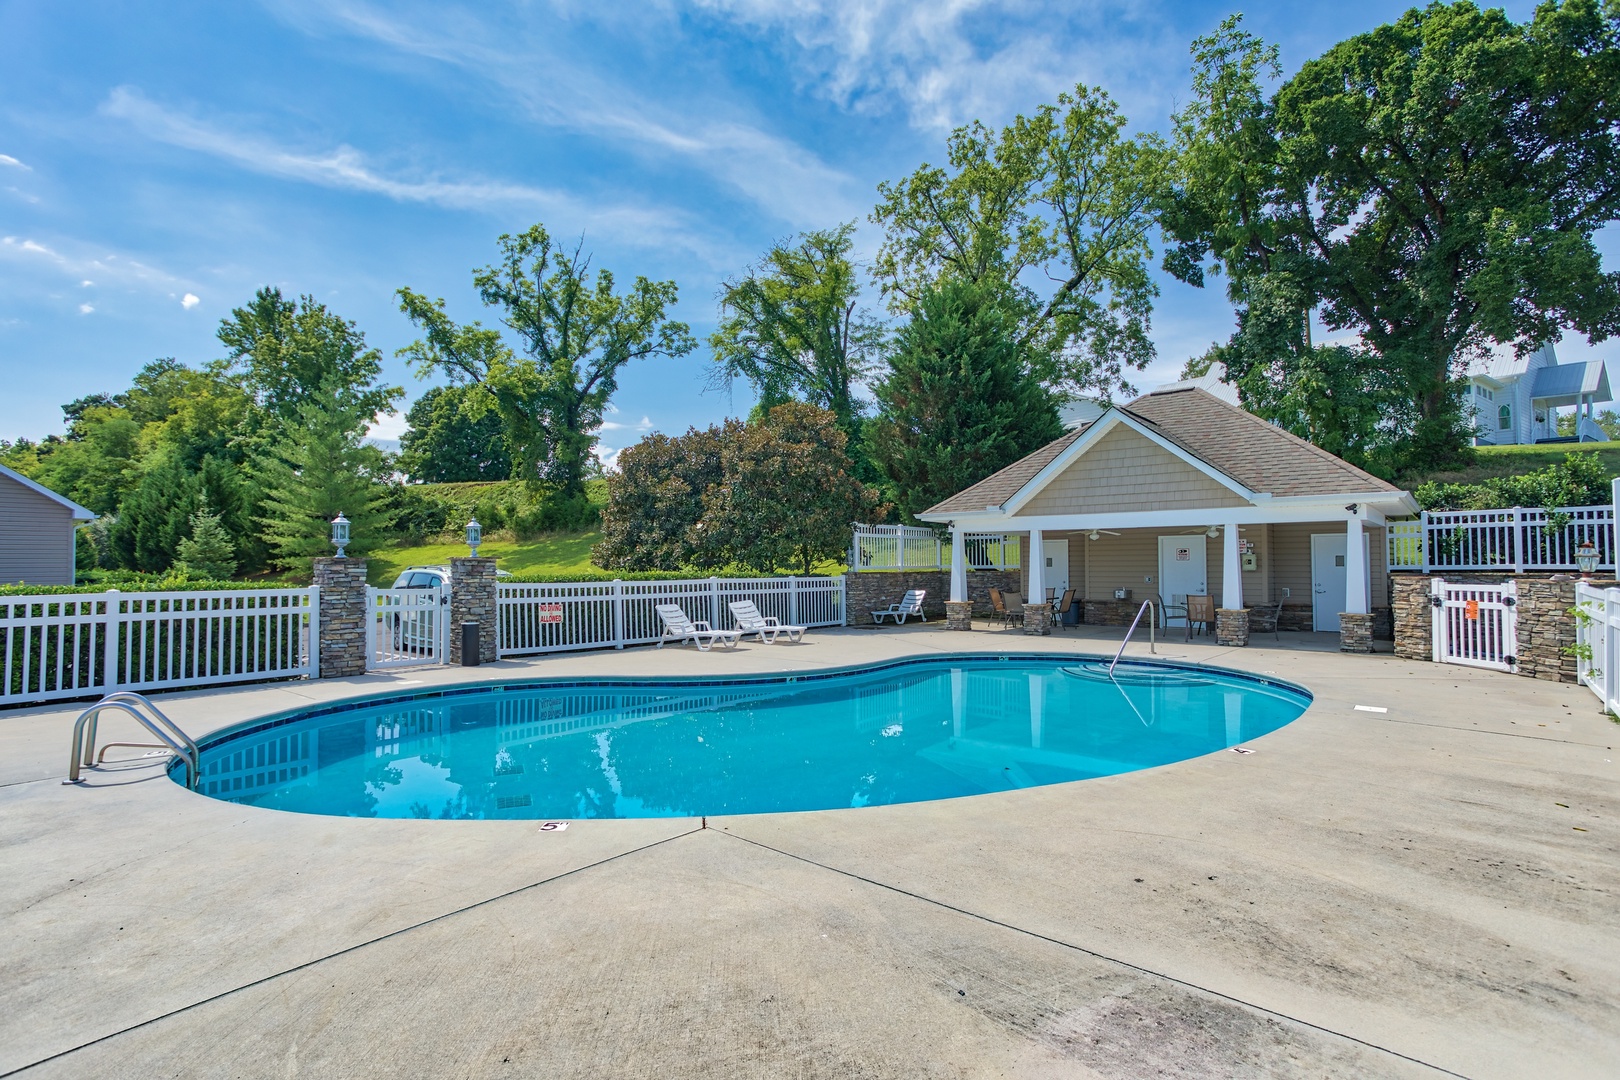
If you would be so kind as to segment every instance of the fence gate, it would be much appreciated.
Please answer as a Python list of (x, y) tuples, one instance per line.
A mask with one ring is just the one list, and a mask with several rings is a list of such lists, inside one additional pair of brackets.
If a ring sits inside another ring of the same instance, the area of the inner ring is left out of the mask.
[(450, 610), (448, 586), (417, 588), (381, 589), (368, 586), (366, 626), (368, 670), (432, 663), (448, 663)]
[(1435, 578), (1431, 587), (1433, 661), (1512, 672), (1517, 664), (1516, 624), (1517, 620), (1516, 582), (1511, 580), (1499, 583), (1457, 583)]

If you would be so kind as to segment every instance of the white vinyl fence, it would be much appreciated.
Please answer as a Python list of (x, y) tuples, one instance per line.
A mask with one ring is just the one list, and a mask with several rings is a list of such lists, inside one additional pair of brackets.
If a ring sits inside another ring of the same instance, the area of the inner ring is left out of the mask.
[(367, 587), (366, 630), (367, 669), (372, 670), (431, 663), (447, 663), (449, 656), (449, 586), (389, 589)]
[(1612, 588), (1602, 589), (1583, 582), (1576, 584), (1576, 645), (1578, 678), (1581, 684), (1591, 689), (1610, 712), (1620, 714), (1620, 589)]
[[(853, 529), (849, 561), (851, 572), (936, 569), (948, 569), (951, 561), (951, 546), (948, 540), (942, 542), (932, 529), (911, 526), (858, 524)], [(1019, 568), (1021, 559), (1019, 536), (996, 533), (969, 533), (963, 536), (969, 568), (981, 570)]]
[(318, 602), (315, 588), (210, 591), (132, 592), (0, 596), (0, 705), (98, 695), (113, 690), (165, 689), (315, 675), (312, 642), (318, 641)]
[(1416, 521), (1389, 522), (1387, 534), (1389, 565), (1391, 570), (1420, 570), (1424, 572), (1451, 570), (1515, 572), (1577, 569), (1575, 554), (1580, 544), (1590, 541), (1597, 549), (1599, 566), (1614, 568), (1614, 508), (1609, 505), (1558, 508), (1554, 510), (1515, 508), (1467, 511), (1427, 511)]
[(675, 603), (693, 620), (705, 620), (718, 630), (735, 627), (728, 603), (735, 600), (753, 600), (763, 616), (776, 616), (781, 622), (818, 628), (845, 624), (845, 587), (844, 578), (815, 576), (748, 579), (711, 578), (657, 581), (621, 581), (542, 584), (498, 583), (498, 655), (502, 657), (657, 642), (664, 631), (655, 609), (658, 604)]

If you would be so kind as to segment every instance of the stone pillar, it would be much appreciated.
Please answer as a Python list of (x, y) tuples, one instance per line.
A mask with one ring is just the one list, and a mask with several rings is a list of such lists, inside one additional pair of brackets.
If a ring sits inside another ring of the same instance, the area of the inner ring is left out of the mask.
[(1023, 632), (1028, 635), (1051, 635), (1052, 613), (1050, 606), (1043, 600), (1032, 600), (1024, 605), (1022, 612), (1024, 621)]
[(1352, 653), (1373, 653), (1372, 638), (1372, 614), (1363, 612), (1340, 612), (1341, 624), (1341, 651)]
[(1249, 611), (1245, 608), (1221, 608), (1216, 610), (1216, 645), (1240, 647), (1247, 646), (1249, 639)]
[(973, 603), (969, 600), (954, 600), (946, 602), (946, 630), (972, 631), (972, 617)]
[(477, 621), (479, 625), (480, 659), (484, 662), (493, 662), (497, 657), (497, 582), (495, 557), (474, 557), (451, 558), (450, 647), (450, 664), (462, 663), (461, 626), (464, 621)]
[(366, 635), (365, 625), (367, 602), (366, 584), (367, 560), (352, 558), (323, 557), (313, 560), (313, 583), (319, 590), (319, 609), (318, 675), (323, 678), (362, 675), (367, 672)]

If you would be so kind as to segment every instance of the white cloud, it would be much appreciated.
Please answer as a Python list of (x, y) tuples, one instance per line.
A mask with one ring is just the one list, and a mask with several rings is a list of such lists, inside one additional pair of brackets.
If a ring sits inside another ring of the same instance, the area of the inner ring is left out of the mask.
[(6, 167), (15, 168), (24, 171), (32, 171), (31, 167), (25, 164), (13, 156), (5, 154), (0, 154), (0, 167)]
[(82, 288), (94, 285), (97, 281), (122, 287), (131, 287), (171, 293), (182, 290), (191, 284), (167, 272), (133, 259), (71, 240), (65, 242), (68, 253), (29, 238), (0, 236), (0, 259), (8, 258), (50, 267)]
[(89, 279), (85, 279), (79, 282), (80, 287), (92, 287), (95, 283)]
[(82, 303), (78, 306), (78, 310), (81, 315), (87, 315), (94, 312), (95, 308), (90, 303)]
[(187, 292), (181, 300), (181, 305), (183, 309), (189, 310), (200, 303), (200, 299), (197, 295)]
[(591, 225), (629, 236), (695, 248), (707, 245), (685, 229), (679, 214), (671, 210), (583, 202), (564, 192), (499, 181), (477, 179), (407, 178), (386, 173), (370, 164), (362, 153), (347, 145), (315, 151), (294, 150), (261, 137), (229, 131), (152, 102), (135, 87), (116, 87), (101, 107), (102, 114), (126, 121), (143, 135), (157, 141), (213, 156), (254, 172), (333, 188), (377, 194), (402, 202), (425, 202), (456, 209), (497, 210), (524, 207), (543, 215)]
[[(738, 103), (703, 98), (685, 84), (654, 100), (581, 63), (550, 24), (494, 26), (479, 11), (432, 6), (414, 18), (393, 10), (385, 14), (361, 3), (324, 0), (318, 5), (286, 0), (277, 7), (293, 23), (311, 34), (331, 26), (398, 51), (453, 66), (465, 75), (493, 82), (539, 124), (621, 142), (640, 153), (684, 162), (735, 188), (764, 209), (804, 227), (862, 216), (870, 194), (858, 180), (822, 161), (814, 151), (751, 123)], [(654, 0), (654, 10), (627, 11), (612, 7), (561, 13), (565, 17), (615, 19), (639, 32), (666, 22), (662, 3)]]
[[(645, 432), (652, 430), (653, 424), (649, 417), (643, 416), (639, 422), (630, 423), (613, 421), (605, 421), (595, 430), (600, 431), (622, 431)], [(615, 408), (612, 412), (618, 412)]]
[(15, 186), (7, 186), (5, 190), (10, 194), (21, 200), (30, 204), (37, 204), (41, 201), (39, 197), (23, 191)]
[(376, 414), (368, 430), (368, 435), (372, 440), (397, 441), (406, 431), (408, 427), (403, 410)]

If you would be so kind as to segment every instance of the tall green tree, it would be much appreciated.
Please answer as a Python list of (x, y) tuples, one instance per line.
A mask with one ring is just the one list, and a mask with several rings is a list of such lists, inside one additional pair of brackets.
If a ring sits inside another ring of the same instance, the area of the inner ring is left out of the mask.
[[(1125, 117), (1102, 89), (1080, 87), (997, 132), (979, 122), (954, 130), (947, 143), (947, 167), (925, 165), (903, 181), (879, 184), (880, 199), (871, 219), (886, 231), (874, 271), (896, 312), (903, 312), (937, 282), (952, 277), (998, 291), (1014, 319), (1019, 347), (1043, 358), (1045, 377), (1073, 388), (1107, 394), (1128, 388), (1128, 372), (1145, 366), (1155, 356), (1150, 333), (1152, 304), (1158, 290), (1149, 273), (1153, 211), (1167, 177), (1168, 151), (1156, 136), (1125, 137)], [(1051, 285), (1038, 291), (1028, 282), (1043, 277)]]
[(592, 551), (592, 562), (605, 569), (637, 571), (719, 568), (725, 561), (707, 541), (701, 525), (706, 492), (724, 482), (723, 446), (742, 437), (744, 424), (734, 419), (706, 429), (693, 428), (678, 438), (652, 433), (619, 454), (616, 472), (608, 476), (608, 501), (601, 514), (601, 540)]
[(1014, 321), (987, 289), (961, 280), (946, 280), (918, 297), (910, 322), (899, 331), (889, 358), (889, 370), (875, 386), (879, 414), (868, 426), (869, 449), (899, 508), (910, 517), (1059, 437), (1063, 432), (1055, 396), (1037, 378), (1019, 349)]
[(723, 285), (719, 294), (720, 324), (710, 338), (714, 361), (714, 385), (729, 387), (733, 378), (744, 377), (754, 386), (762, 401), (778, 404), (796, 398), (833, 411), (845, 433), (854, 438), (859, 407), (854, 389), (866, 374), (883, 337), (883, 325), (859, 308), (860, 279), (850, 255), (854, 225), (850, 222), (835, 229), (802, 233), (794, 243), (776, 243), (748, 273)]
[(1457, 384), (1469, 358), (1493, 340), (1528, 350), (1572, 327), (1599, 341), (1620, 329), (1620, 273), (1604, 272), (1592, 235), (1617, 217), (1620, 191), (1613, 181), (1620, 153), (1620, 7), (1611, 0), (1549, 0), (1523, 25), (1469, 3), (1435, 4), (1334, 46), (1265, 99), (1259, 81), (1275, 70), (1275, 54), (1231, 21), (1195, 45), (1195, 107), (1177, 119), (1182, 167), (1165, 222), (1173, 245), (1166, 268), (1194, 284), (1217, 265), (1230, 276), (1235, 300), (1244, 305), (1257, 277), (1287, 279), (1273, 291), (1293, 293), (1331, 329), (1358, 334), (1368, 366), (1396, 375), (1413, 419), (1400, 434), (1392, 469), (1438, 465), (1464, 453), (1469, 431)]
[(276, 565), (289, 569), (304, 567), (312, 557), (333, 554), (330, 522), (341, 513), (351, 522), (350, 554), (361, 554), (378, 541), (387, 524), (383, 508), (386, 502), (387, 457), (377, 448), (361, 441), (372, 415), (366, 405), (348, 397), (340, 383), (324, 387), (299, 405), (290, 422), (279, 428), (279, 437), (257, 464), (263, 498), (259, 521)]
[(668, 311), (677, 301), (677, 287), (673, 281), (655, 282), (639, 275), (626, 293), (616, 292), (613, 274), (601, 269), (591, 282), (589, 260), (578, 246), (571, 254), (556, 249), (543, 226), (535, 225), (520, 235), (499, 237), (500, 261), (473, 273), (481, 302), (500, 311), (501, 322), (516, 336), (516, 349), (504, 343), (500, 333), (474, 322), (460, 326), (448, 317), (443, 300), (431, 300), (405, 287), (398, 292), (402, 310), (425, 336), (401, 351), (422, 375), (442, 371), (453, 383), (477, 386), (473, 413), (492, 408), (500, 415), (515, 478), (556, 483), (567, 498), (581, 495), (594, 442), (622, 368), (633, 360), (684, 355), (696, 347), (687, 325), (669, 319)]
[(477, 396), (481, 391), (467, 386), (432, 387), (406, 412), (407, 429), (401, 437), (400, 468), (414, 480), (428, 483), (504, 480), (512, 476), (511, 458), (507, 451), (499, 414), (489, 408), (476, 412), (468, 399)]
[(225, 368), (237, 374), (256, 402), (280, 423), (294, 423), (302, 407), (312, 400), (331, 400), (370, 419), (378, 413), (389, 411), (404, 393), (400, 388), (378, 384), (382, 369), (382, 353), (366, 346), (364, 336), (351, 321), (344, 320), (307, 294), (295, 301), (283, 296), (278, 288), (261, 288), (250, 303), (234, 310), (221, 324), (216, 335), (227, 351)]
[(237, 566), (234, 542), (217, 514), (211, 512), (205, 500), (191, 516), (191, 535), (178, 543), (176, 566), (190, 577), (211, 582), (229, 580), (235, 573)]

